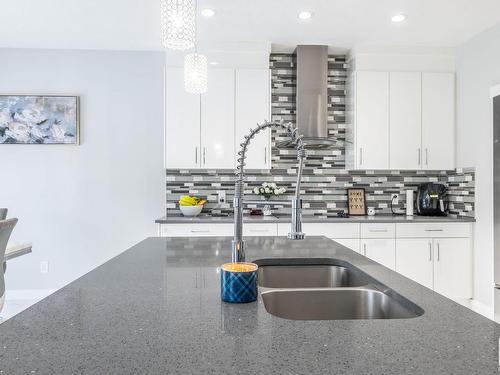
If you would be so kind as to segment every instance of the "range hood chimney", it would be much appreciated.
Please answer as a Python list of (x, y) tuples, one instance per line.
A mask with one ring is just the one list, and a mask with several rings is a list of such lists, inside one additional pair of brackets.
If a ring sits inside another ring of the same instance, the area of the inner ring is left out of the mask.
[[(325, 149), (332, 148), (335, 144), (335, 140), (328, 138), (327, 122), (328, 118), (328, 47), (316, 45), (298, 45), (295, 51), (297, 68), (296, 107), (296, 125), (299, 130), (299, 134), (304, 136), (303, 140), (307, 149)], [(289, 148), (294, 147), (291, 141), (284, 141), (277, 144), (277, 148)]]

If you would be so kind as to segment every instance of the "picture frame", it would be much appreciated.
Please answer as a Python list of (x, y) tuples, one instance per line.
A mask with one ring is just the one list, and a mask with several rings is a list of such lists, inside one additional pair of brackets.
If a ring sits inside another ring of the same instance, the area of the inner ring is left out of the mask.
[(366, 210), (365, 189), (363, 188), (351, 188), (347, 189), (348, 201), (348, 214), (354, 216), (366, 216)]
[(76, 95), (38, 94), (0, 94), (0, 146), (8, 144), (15, 145), (43, 144), (48, 145), (80, 145), (80, 97)]

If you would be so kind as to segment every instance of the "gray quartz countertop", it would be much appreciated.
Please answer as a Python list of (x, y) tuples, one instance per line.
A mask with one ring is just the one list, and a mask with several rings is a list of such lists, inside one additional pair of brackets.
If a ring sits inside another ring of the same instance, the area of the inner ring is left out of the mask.
[(0, 370), (5, 374), (335, 374), (468, 374), (492, 374), (498, 371), (498, 341), (500, 334), (499, 325), (416, 283), (324, 237), (311, 237), (301, 241), (289, 241), (283, 237), (247, 238), (247, 260), (274, 258), (334, 258), (351, 263), (420, 306), (425, 312), (422, 316), (410, 319), (376, 320), (295, 321), (278, 318), (267, 313), (261, 300), (246, 305), (221, 303), (218, 266), (230, 260), (230, 237), (210, 238), (148, 238), (21, 313), (0, 325)]
[[(310, 217), (304, 216), (301, 222), (308, 223), (369, 223), (373, 222), (384, 223), (391, 223), (432, 222), (474, 222), (475, 218), (444, 216), (446, 217), (434, 216), (414, 216), (408, 217), (404, 215), (377, 215), (375, 216), (350, 216), (349, 218), (331, 217), (326, 218), (322, 217)], [(186, 217), (178, 215), (164, 216), (154, 222), (161, 224), (205, 223), (232, 223), (234, 219), (230, 216), (220, 217), (203, 214), (196, 217)], [(247, 215), (243, 217), (245, 222), (262, 223), (287, 223), (291, 221), (290, 217), (280, 216), (282, 217), (270, 216), (255, 216)]]

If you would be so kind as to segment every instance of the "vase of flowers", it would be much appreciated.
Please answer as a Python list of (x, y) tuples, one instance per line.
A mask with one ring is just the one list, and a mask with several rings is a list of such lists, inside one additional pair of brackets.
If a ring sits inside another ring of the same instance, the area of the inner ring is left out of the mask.
[[(287, 190), (283, 187), (278, 187), (275, 183), (271, 183), (263, 182), (261, 186), (253, 189), (254, 194), (258, 195), (263, 196), (266, 201), (268, 201), (274, 196), (278, 196), (284, 194)], [(263, 208), (263, 215), (268, 216), (272, 215), (271, 206), (267, 204)]]

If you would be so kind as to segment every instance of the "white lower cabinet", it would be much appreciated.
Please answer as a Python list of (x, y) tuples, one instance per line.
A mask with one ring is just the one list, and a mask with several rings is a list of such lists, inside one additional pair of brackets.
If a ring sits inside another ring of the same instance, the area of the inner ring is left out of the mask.
[(418, 238), (412, 239), (396, 239), (396, 271), (413, 280), (441, 294), (453, 299), (463, 299), (472, 298), (472, 250), (470, 238), (433, 238), (422, 239)]
[[(446, 223), (325, 223), (303, 223), (303, 230), (307, 237), (321, 235), (331, 239), (427, 287), (452, 299), (463, 299), (472, 298), (472, 223), (453, 223)], [(234, 236), (234, 223), (180, 223), (178, 224), (158, 224), (158, 235), (166, 237), (191, 237)], [(245, 237), (260, 236), (286, 236), (290, 230), (290, 223), (244, 223), (243, 232)]]
[(347, 238), (349, 239), (341, 238), (330, 238), (334, 241), (350, 249), (359, 253), (360, 253), (360, 240), (357, 238)]
[(459, 299), (472, 298), (472, 259), (471, 242), (469, 238), (442, 238), (433, 240), (434, 248), (434, 290), (452, 299)]
[(375, 261), (391, 269), (395, 270), (395, 242), (394, 238), (390, 238), (384, 239), (377, 238), (375, 239), (361, 239), (361, 253), (370, 259)]
[(433, 288), (433, 243), (432, 239), (398, 239), (396, 241), (396, 271), (409, 278), (431, 289)]

